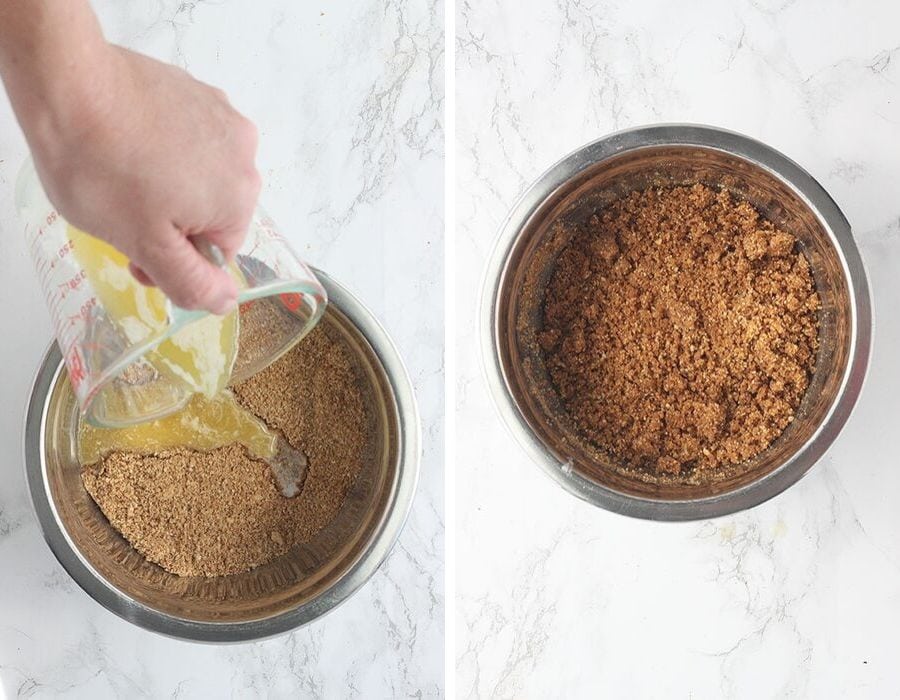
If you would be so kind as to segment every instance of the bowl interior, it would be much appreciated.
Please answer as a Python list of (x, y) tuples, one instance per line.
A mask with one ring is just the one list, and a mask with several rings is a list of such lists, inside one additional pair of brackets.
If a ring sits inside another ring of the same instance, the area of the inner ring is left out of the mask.
[[(703, 499), (734, 491), (775, 471), (813, 437), (833, 406), (845, 381), (852, 348), (854, 320), (845, 264), (834, 236), (799, 193), (773, 173), (740, 157), (711, 148), (682, 146), (650, 146), (629, 151), (586, 167), (552, 192), (529, 217), (509, 252), (499, 284), (495, 317), (498, 357), (506, 386), (523, 419), (561, 465), (599, 485), (626, 496), (669, 501)], [(542, 326), (543, 293), (552, 275), (557, 255), (568, 243), (571, 227), (554, 225), (558, 222), (583, 221), (591, 212), (634, 190), (699, 182), (725, 188), (749, 202), (777, 226), (795, 234), (811, 267), (821, 302), (819, 339), (820, 345), (812, 381), (793, 423), (769, 448), (749, 462), (720, 469), (714, 476), (696, 474), (684, 481), (621, 470), (610, 457), (581, 436), (555, 393), (536, 340)]]
[(312, 602), (334, 586), (357, 562), (379, 530), (395, 497), (400, 457), (399, 419), (395, 398), (386, 371), (363, 334), (334, 303), (329, 304), (321, 322), (350, 349), (371, 424), (368, 456), (336, 518), (309, 542), (298, 545), (270, 563), (243, 574), (209, 578), (176, 576), (148, 561), (113, 528), (82, 485), (75, 444), (78, 410), (63, 366), (59, 368), (49, 392), (41, 441), (45, 485), (58, 521), (80, 558), (108, 585), (141, 604), (175, 618), (200, 622), (238, 623), (265, 619)]

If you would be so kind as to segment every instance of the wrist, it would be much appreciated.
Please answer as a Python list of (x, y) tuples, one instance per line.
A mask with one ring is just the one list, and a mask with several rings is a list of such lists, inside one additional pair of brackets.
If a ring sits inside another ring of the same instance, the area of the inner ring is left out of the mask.
[(106, 41), (88, 5), (60, 0), (60, 4), (26, 3), (34, 10), (7, 17), (5, 11), (0, 11), (0, 20), (8, 20), (8, 24), (0, 30), (0, 72), (13, 109), (32, 150), (53, 150), (54, 144), (62, 139), (79, 138), (79, 131), (90, 125), (104, 98), (105, 77), (114, 58), (112, 48)]
[(77, 56), (67, 56), (55, 71), (43, 69), (32, 75), (32, 83), (9, 89), (9, 96), (18, 120), (33, 154), (42, 161), (45, 167), (54, 167), (73, 146), (77, 147), (97, 132), (112, 99), (109, 77), (116, 57), (108, 44), (102, 42), (90, 47), (82, 47)]

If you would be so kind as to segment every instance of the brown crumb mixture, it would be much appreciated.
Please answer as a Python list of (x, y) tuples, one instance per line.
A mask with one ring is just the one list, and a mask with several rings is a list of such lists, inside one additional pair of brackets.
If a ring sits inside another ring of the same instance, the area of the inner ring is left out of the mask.
[(808, 386), (818, 346), (818, 298), (808, 263), (791, 234), (778, 230), (749, 204), (726, 192), (699, 185), (634, 192), (591, 216), (579, 227), (560, 254), (544, 298), (543, 329), (539, 336), (547, 369), (565, 407), (584, 436), (624, 466), (663, 475), (682, 475), (745, 462), (767, 448), (790, 424)]
[(185, 576), (216, 576), (244, 572), (284, 554), (297, 543), (311, 541), (337, 514), (368, 452), (372, 431), (348, 347), (322, 323), (275, 364), (233, 388), (240, 403), (276, 429), (282, 430), (289, 443), (307, 455), (309, 462), (307, 478), (300, 495), (287, 500), (278, 492), (266, 463), (250, 458), (241, 445), (231, 445), (205, 453), (181, 448), (149, 456), (118, 452), (82, 470), (83, 484), (114, 527), (143, 555), (172, 573)]

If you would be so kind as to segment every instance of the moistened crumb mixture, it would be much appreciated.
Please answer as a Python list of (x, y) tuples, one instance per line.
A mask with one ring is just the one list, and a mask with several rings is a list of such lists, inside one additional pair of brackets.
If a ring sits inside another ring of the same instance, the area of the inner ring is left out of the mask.
[(745, 462), (767, 448), (790, 424), (808, 386), (818, 346), (818, 298), (808, 263), (791, 234), (777, 229), (748, 204), (726, 192), (699, 185), (634, 192), (599, 211), (574, 229), (573, 236), (561, 253), (545, 294), (543, 325), (539, 340), (550, 377), (568, 413), (584, 436), (625, 467), (676, 476)]
[(142, 555), (174, 574), (189, 576), (216, 576), (243, 572), (265, 563), (312, 538), (336, 516), (365, 458), (372, 430), (348, 348), (321, 324), (279, 361), (233, 388), (239, 402), (275, 429), (282, 431), (288, 442), (308, 456), (308, 474), (300, 495), (289, 499), (279, 493), (266, 463), (250, 458), (242, 446), (235, 444), (204, 453), (182, 448), (151, 455), (117, 452), (82, 470), (83, 484), (111, 523)]

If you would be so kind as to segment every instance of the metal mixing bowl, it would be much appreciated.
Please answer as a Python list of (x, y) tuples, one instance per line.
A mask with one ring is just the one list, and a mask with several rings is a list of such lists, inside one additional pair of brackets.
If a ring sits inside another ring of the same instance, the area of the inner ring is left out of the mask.
[(345, 289), (319, 271), (315, 272), (328, 292), (329, 304), (321, 322), (337, 333), (351, 350), (374, 427), (369, 461), (363, 467), (336, 518), (309, 542), (295, 546), (287, 554), (247, 573), (216, 578), (178, 577), (149, 562), (113, 529), (82, 485), (75, 449), (78, 410), (56, 345), (51, 346), (36, 376), (27, 412), (25, 436), (25, 459), (28, 485), (39, 524), (52, 551), (69, 574), (93, 598), (119, 616), (142, 627), (175, 637), (208, 642), (230, 642), (263, 638), (293, 629), (320, 617), (347, 599), (373, 575), (390, 551), (401, 530), (411, 504), (418, 475), (420, 451), (419, 425), (411, 383), (394, 345), (370, 312)]
[[(565, 489), (596, 505), (625, 515), (658, 520), (693, 520), (731, 513), (762, 503), (795, 483), (823, 454), (843, 427), (859, 394), (870, 354), (871, 310), (866, 275), (847, 220), (825, 190), (802, 168), (775, 150), (750, 138), (710, 127), (687, 125), (658, 125), (619, 132), (578, 149), (548, 170), (520, 197), (505, 222), (487, 268), (482, 298), (481, 336), (486, 377), (502, 419), (533, 459)], [(554, 392), (539, 350), (526, 339), (541, 326), (542, 294), (527, 291), (544, 289), (553, 271), (556, 257), (568, 239), (550, 226), (557, 220), (584, 220), (587, 213), (635, 189), (697, 182), (721, 186), (750, 201), (768, 220), (796, 235), (810, 264), (822, 305), (820, 313), (820, 348), (810, 386), (791, 426), (769, 448), (748, 463), (725, 471), (716, 479), (687, 484), (642, 480), (620, 470), (579, 434)]]

